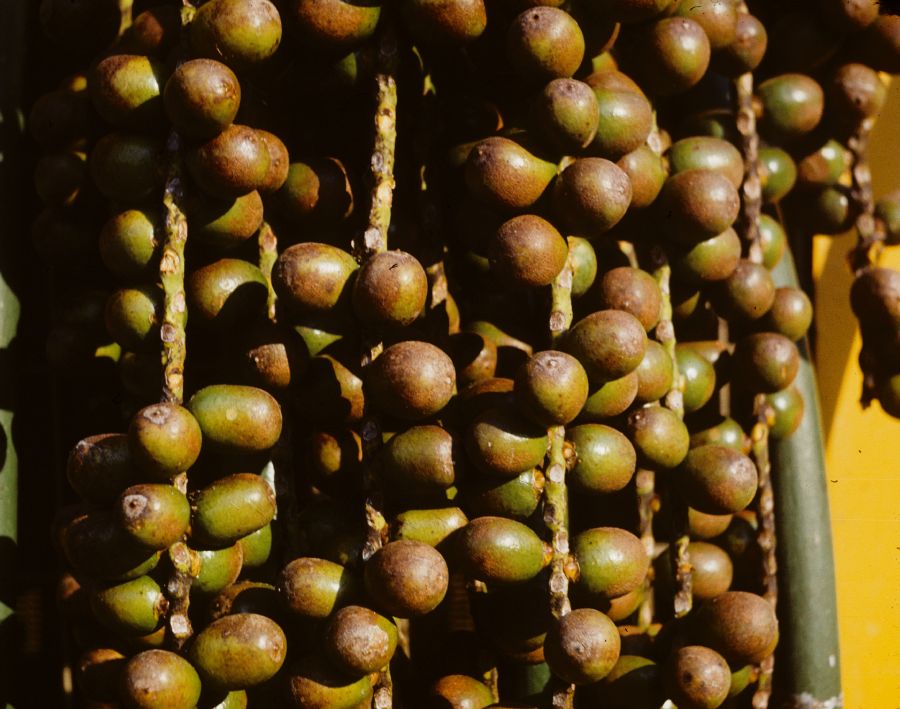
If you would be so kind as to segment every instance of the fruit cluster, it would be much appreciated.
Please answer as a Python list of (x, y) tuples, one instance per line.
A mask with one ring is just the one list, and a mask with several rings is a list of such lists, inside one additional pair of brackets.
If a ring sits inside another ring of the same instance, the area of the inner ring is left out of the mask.
[(773, 688), (777, 588), (768, 440), (789, 437), (804, 418), (803, 398), (793, 384), (813, 309), (803, 289), (777, 283), (771, 272), (788, 251), (784, 223), (800, 233), (859, 231), (852, 304), (863, 326), (866, 397), (900, 417), (900, 274), (873, 265), (880, 246), (900, 243), (900, 195), (873, 204), (865, 153), (868, 135), (886, 93), (881, 72), (900, 72), (900, 17), (879, 16), (875, 0), (532, 0), (208, 0), (202, 3), (42, 0), (40, 20), (60, 62), (84, 61), (84, 72), (67, 78), (33, 104), (29, 129), (42, 150), (34, 182), (45, 209), (33, 222), (34, 248), (71, 278), (48, 341), (48, 357), (65, 376), (79, 376), (99, 358), (114, 359), (127, 431), (88, 436), (71, 448), (66, 475), (79, 501), (61, 510), (54, 535), (66, 565), (59, 591), (63, 613), (80, 649), (75, 674), (84, 706), (181, 707), (606, 707), (765, 707)]

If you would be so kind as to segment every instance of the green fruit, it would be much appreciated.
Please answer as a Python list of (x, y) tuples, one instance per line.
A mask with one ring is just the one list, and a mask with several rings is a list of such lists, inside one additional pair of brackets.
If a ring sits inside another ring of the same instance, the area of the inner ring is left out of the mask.
[(274, 206), (284, 217), (294, 223), (302, 225), (333, 226), (339, 225), (352, 213), (354, 205), (352, 190), (344, 166), (336, 158), (322, 158), (308, 163), (294, 162), (289, 164), (285, 179), (274, 196)]
[(629, 57), (628, 68), (643, 86), (652, 93), (666, 96), (681, 93), (694, 86), (703, 78), (709, 65), (711, 51), (710, 42), (702, 26), (691, 18), (672, 17), (659, 20), (644, 27), (634, 40)]
[[(639, 389), (639, 380), (638, 369), (624, 376), (604, 383), (591, 391), (579, 416), (580, 420), (592, 422), (601, 421), (621, 414), (627, 410), (635, 400)], [(648, 340), (648, 351), (653, 341)]]
[(381, 6), (377, 4), (359, 4), (343, 0), (299, 0), (292, 4), (292, 18), (302, 37), (312, 44), (324, 49), (345, 51), (362, 43), (374, 34), (380, 18)]
[(76, 572), (99, 580), (126, 581), (148, 573), (157, 565), (160, 557), (159, 552), (152, 552), (138, 543), (119, 526), (111, 515), (104, 511), (96, 511), (77, 516), (64, 527), (62, 537), (64, 553)]
[(104, 265), (123, 281), (134, 282), (142, 280), (156, 271), (161, 241), (161, 220), (157, 214), (151, 210), (130, 209), (112, 215), (101, 230), (98, 245)]
[(252, 453), (265, 451), (273, 447), (280, 437), (282, 424), (281, 410), (276, 400), (265, 391), (254, 387), (222, 384), (209, 386), (199, 391), (190, 399), (188, 407), (198, 422), (205, 442), (212, 448), (223, 453)]
[(566, 435), (575, 448), (576, 462), (569, 475), (569, 480), (574, 487), (594, 493), (609, 493), (623, 489), (630, 481), (635, 473), (636, 463), (636, 454), (634, 448), (627, 438), (617, 430), (605, 425), (589, 423), (568, 429)]
[(401, 4), (401, 10), (404, 21), (411, 34), (419, 41), (443, 45), (453, 45), (471, 42), (483, 33), (487, 25), (487, 13), (483, 0), (458, 0), (448, 3), (441, 0), (409, 0)]
[(697, 22), (702, 28), (709, 39), (711, 49), (715, 51), (725, 48), (734, 42), (736, 37), (738, 19), (740, 15), (737, 4), (731, 0), (698, 0), (689, 6), (683, 3), (679, 4), (676, 14), (682, 17), (687, 17)]
[(639, 461), (652, 469), (669, 469), (677, 467), (687, 454), (689, 446), (689, 434), (687, 428), (674, 412), (661, 406), (651, 405), (634, 411), (628, 418), (628, 434), (637, 452)]
[(164, 98), (166, 113), (176, 129), (185, 135), (198, 139), (209, 139), (221, 132), (235, 120), (241, 100), (241, 88), (236, 76), (225, 64), (209, 59), (196, 59), (185, 62), (177, 67), (165, 85)]
[(392, 437), (385, 447), (382, 456), (383, 472), (388, 485), (402, 491), (424, 491), (445, 490), (455, 483), (457, 465), (453, 437), (447, 430), (435, 425), (423, 425), (412, 427)]
[(354, 581), (350, 573), (345, 567), (324, 559), (303, 557), (293, 560), (282, 569), (280, 586), (288, 609), (295, 613), (305, 617), (320, 619), (328, 617), (337, 608), (343, 605), (354, 593)]
[(599, 308), (620, 310), (629, 313), (639, 320), (646, 331), (650, 332), (659, 321), (662, 301), (661, 291), (655, 279), (648, 272), (635, 268), (625, 266), (606, 271), (595, 285)]
[(378, 606), (394, 616), (405, 618), (428, 614), (440, 604), (447, 592), (449, 581), (449, 570), (443, 556), (431, 546), (417, 541), (401, 540), (388, 543), (374, 554), (366, 563), (364, 570), (365, 589)]
[(264, 139), (251, 127), (233, 124), (214, 137), (190, 150), (186, 157), (186, 164), (189, 174), (202, 190), (214, 198), (222, 200), (230, 200), (252, 192), (264, 184), (270, 165), (270, 156)]
[(691, 449), (676, 473), (677, 484), (686, 502), (697, 510), (711, 514), (726, 514), (740, 512), (750, 503), (756, 493), (758, 480), (756, 467), (751, 459), (742, 453), (724, 445), (708, 444)]
[(350, 300), (349, 280), (359, 266), (350, 254), (333, 246), (310, 242), (292, 245), (280, 255), (272, 273), (273, 285), (279, 298), (287, 304), (290, 309), (299, 313), (327, 313)]
[(722, 233), (735, 223), (740, 207), (740, 200), (737, 190), (728, 177), (714, 169), (688, 169), (674, 174), (668, 178), (660, 195), (660, 216), (664, 225), (678, 241), (691, 245)]
[(420, 341), (404, 341), (390, 346), (367, 368), (365, 376), (365, 391), (375, 405), (390, 415), (405, 420), (414, 421), (428, 418), (440, 412), (450, 400), (455, 392), (455, 370), (449, 357), (437, 347), (429, 343)]
[(577, 22), (572, 16), (562, 10), (552, 7), (538, 6), (521, 13), (512, 21), (507, 32), (506, 53), (511, 65), (525, 82), (536, 83), (572, 76), (581, 64), (585, 49), (584, 38)]
[(726, 279), (734, 273), (740, 261), (742, 246), (740, 239), (731, 227), (720, 234), (701, 241), (686, 250), (679, 250), (673, 255), (672, 266), (675, 273), (686, 281), (701, 287), (705, 282), (712, 282)]
[(711, 444), (725, 445), (739, 452), (746, 452), (745, 448), (749, 449), (749, 443), (740, 424), (732, 418), (725, 418), (720, 422), (708, 428), (691, 433), (690, 446), (694, 448), (702, 445)]
[(702, 408), (713, 396), (716, 386), (716, 374), (712, 364), (695, 349), (691, 348), (691, 343), (679, 343), (676, 349), (676, 359), (679, 373), (684, 379), (683, 402), (685, 412), (694, 412)]
[(794, 386), (766, 395), (766, 403), (774, 410), (774, 423), (770, 426), (769, 435), (775, 440), (783, 440), (795, 432), (802, 422), (804, 414), (804, 400), (801, 394)]
[(589, 384), (587, 374), (577, 359), (565, 353), (554, 350), (547, 350), (536, 354), (520, 367), (515, 380), (515, 393), (517, 402), (528, 417), (538, 424), (546, 427), (569, 423), (576, 417), (583, 407), (588, 395)]
[(649, 403), (662, 399), (672, 387), (674, 372), (674, 366), (672, 358), (662, 345), (654, 340), (648, 340), (645, 354), (635, 372), (638, 380), (638, 386), (635, 399), (641, 403)]
[(271, 555), (273, 540), (273, 533), (271, 524), (267, 524), (248, 535), (241, 538), (237, 541), (242, 550), (243, 562), (243, 568), (250, 569), (259, 567), (263, 565), (267, 562)]
[(359, 270), (353, 286), (352, 297), (354, 312), (365, 324), (378, 327), (410, 325), (418, 318), (424, 309), (428, 292), (428, 283), (425, 271), (415, 257), (403, 251), (390, 251), (374, 254)]
[(580, 574), (576, 583), (579, 590), (594, 598), (607, 599), (617, 598), (637, 589), (643, 582), (647, 574), (650, 561), (642, 543), (636, 536), (622, 529), (614, 527), (599, 527), (583, 531), (575, 537), (572, 548), (573, 555), (578, 563)]
[(142, 484), (129, 487), (122, 492), (117, 501), (114, 509), (118, 523), (126, 533), (142, 546), (152, 550), (161, 550), (166, 549), (184, 536), (190, 523), (190, 506), (185, 495), (173, 486), (166, 484)]
[(391, 541), (406, 540), (424, 543), (437, 548), (457, 530), (465, 526), (468, 522), (466, 515), (457, 506), (437, 509), (407, 510), (396, 515), (391, 526)]
[(300, 416), (312, 422), (328, 425), (351, 423), (358, 421), (362, 418), (365, 404), (362, 379), (336, 359), (327, 355), (319, 355), (310, 360), (297, 394)]
[(704, 542), (692, 541), (688, 546), (688, 555), (692, 568), (692, 590), (694, 597), (700, 600), (707, 600), (716, 597), (729, 590), (733, 577), (733, 564), (727, 553), (719, 546)]
[(484, 203), (508, 211), (526, 209), (537, 201), (556, 174), (556, 166), (533, 155), (523, 147), (509, 139), (497, 136), (482, 140), (472, 148), (466, 160), (465, 179), (470, 193)]
[(205, 681), (216, 687), (230, 690), (242, 689), (263, 683), (275, 675), (281, 667), (286, 655), (287, 641), (283, 631), (275, 622), (264, 616), (251, 613), (237, 613), (214, 620), (194, 638), (189, 650), (189, 657)]
[(509, 480), (499, 480), (493, 477), (484, 476), (470, 482), (466, 490), (466, 506), (473, 516), (496, 516), (525, 521), (533, 515), (540, 502), (544, 485), (543, 475), (538, 470), (529, 470)]
[(557, 78), (547, 83), (535, 101), (532, 111), (532, 119), (545, 140), (563, 152), (573, 152), (587, 147), (594, 138), (598, 127), (600, 115), (597, 99), (591, 87), (583, 82), (567, 78)]
[(162, 117), (162, 103), (161, 94), (164, 81), (164, 69), (161, 65), (145, 56), (115, 54), (100, 61), (92, 71), (88, 83), (93, 105), (98, 114), (106, 121), (114, 126), (138, 129), (156, 127)]
[(738, 13), (734, 42), (719, 50), (713, 60), (716, 69), (727, 76), (736, 77), (756, 69), (761, 63), (766, 51), (768, 43), (768, 37), (765, 25), (756, 17), (748, 13)]
[(728, 696), (731, 683), (731, 671), (726, 661), (717, 652), (697, 644), (677, 648), (668, 658), (663, 669), (663, 681), (669, 697), (677, 701), (679, 707), (702, 709), (714, 709), (722, 704)]
[(334, 669), (319, 655), (311, 655), (300, 658), (288, 672), (288, 698), (289, 706), (304, 709), (311, 707), (319, 707), (331, 709), (359, 709), (372, 701), (372, 681), (370, 675), (365, 675), (355, 681)]
[(805, 336), (812, 322), (813, 316), (812, 304), (805, 292), (798, 288), (788, 287), (784, 287), (776, 289), (774, 301), (770, 309), (766, 314), (763, 321), (766, 328), (775, 331), (793, 341), (799, 340)]
[(324, 649), (326, 654), (335, 666), (353, 677), (364, 676), (382, 669), (389, 663), (396, 649), (398, 638), (397, 627), (388, 619), (367, 608), (359, 606), (347, 606), (337, 611), (331, 618), (325, 632)]
[(275, 492), (268, 482), (257, 474), (240, 473), (221, 478), (199, 491), (193, 499), (192, 537), (201, 544), (212, 547), (229, 546), (241, 538), (256, 531), (269, 524), (275, 515)]
[(201, 691), (200, 679), (195, 669), (189, 662), (173, 652), (161, 650), (147, 650), (132, 657), (125, 666), (121, 682), (120, 697), (125, 706), (131, 709), (193, 709), (197, 704)]
[(469, 709), (483, 709), (489, 706), (494, 707), (492, 692), (485, 684), (469, 676), (456, 674), (443, 676), (433, 684), (429, 691), (430, 699), (428, 706), (440, 706), (465, 707)]
[(760, 122), (761, 129), (778, 141), (790, 140), (811, 132), (820, 122), (824, 109), (824, 94), (821, 87), (814, 79), (802, 74), (788, 73), (769, 79), (756, 86), (756, 92), (762, 102), (763, 116)]
[(566, 264), (568, 249), (566, 241), (553, 225), (539, 216), (528, 214), (512, 218), (500, 226), (489, 247), (490, 270), (512, 285), (528, 287), (538, 287), (550, 285)]
[(584, 367), (590, 379), (594, 382), (603, 382), (622, 377), (635, 370), (645, 354), (647, 339), (645, 331), (639, 320), (629, 313), (619, 310), (602, 310), (594, 313), (578, 321), (569, 332), (564, 343), (565, 350), (578, 359)]
[(495, 375), (498, 361), (498, 349), (495, 343), (481, 334), (472, 332), (457, 332), (451, 334), (446, 349), (454, 363), (458, 386), (464, 386), (474, 382), (489, 379)]
[(491, 583), (522, 583), (536, 576), (549, 560), (543, 543), (530, 528), (519, 522), (505, 518), (488, 516), (473, 519), (459, 534), (458, 546), (461, 559), (469, 576)]
[(241, 545), (236, 543), (232, 546), (216, 550), (202, 550), (197, 552), (201, 563), (199, 575), (195, 578), (191, 586), (191, 591), (200, 594), (212, 595), (218, 593), (236, 581), (241, 571), (243, 562), (243, 551)]
[(267, 0), (213, 0), (201, 6), (190, 26), (190, 39), (192, 48), (197, 54), (219, 60), (236, 68), (259, 64), (274, 54), (280, 43), (282, 32), (280, 15), (275, 6)]
[(718, 283), (714, 294), (715, 298), (716, 311), (725, 317), (746, 321), (760, 319), (771, 307), (775, 298), (776, 288), (771, 275), (765, 266), (742, 259), (732, 274), (724, 280)]
[(799, 369), (800, 357), (797, 347), (790, 339), (778, 333), (764, 332), (749, 335), (740, 340), (735, 351), (736, 364), (745, 378), (745, 384), (754, 390), (771, 393), (787, 388), (794, 380)]
[(144, 407), (133, 416), (129, 429), (129, 443), (133, 459), (142, 471), (156, 479), (167, 480), (189, 469), (199, 457), (202, 442), (201, 429), (196, 419), (188, 410), (175, 404), (162, 403)]
[(256, 234), (263, 222), (263, 204), (259, 192), (254, 191), (235, 199), (223, 201), (208, 199), (196, 193), (189, 196), (186, 209), (191, 237), (217, 249), (226, 250), (239, 246)]
[(615, 163), (603, 158), (586, 157), (577, 159), (562, 171), (553, 186), (553, 206), (562, 222), (577, 233), (588, 238), (593, 238), (609, 230), (623, 218), (632, 201), (632, 187), (627, 174)]
[(116, 585), (99, 589), (93, 592), (90, 597), (91, 608), (95, 617), (105, 626), (126, 636), (138, 636), (150, 634), (160, 628), (164, 620), (168, 603), (159, 585), (150, 576), (139, 576), (138, 578)]
[(647, 658), (635, 655), (622, 654), (612, 669), (597, 685), (597, 693), (611, 709), (657, 709), (663, 702), (663, 692), (660, 682), (660, 669), (656, 663)]
[(86, 698), (98, 702), (112, 702), (116, 701), (121, 677), (127, 658), (119, 652), (111, 648), (95, 648), (86, 651), (79, 657), (75, 670), (75, 679), (79, 688)]
[(625, 173), (629, 179), (632, 189), (632, 197), (630, 208), (639, 210), (650, 206), (656, 199), (659, 194), (668, 175), (666, 168), (661, 157), (646, 145), (641, 145), (618, 159), (617, 164)]
[(121, 289), (115, 292), (108, 299), (105, 311), (106, 328), (112, 338), (124, 348), (130, 350), (146, 351), (159, 346), (160, 328), (162, 317), (162, 291), (157, 285)]
[(191, 272), (186, 281), (189, 311), (201, 324), (221, 330), (232, 329), (250, 323), (265, 312), (268, 295), (267, 282), (261, 271), (254, 265), (241, 259), (224, 258), (201, 267)]
[(548, 445), (546, 429), (534, 424), (520, 415), (511, 407), (488, 409), (476, 417), (466, 432), (465, 447), (469, 458), (476, 467), (484, 473), (506, 477), (513, 477), (532, 469), (543, 461)]
[(729, 141), (718, 138), (703, 136), (693, 136), (675, 142), (669, 150), (668, 155), (672, 175), (692, 169), (703, 169), (716, 171), (728, 178), (736, 188), (740, 189), (744, 176), (744, 164), (741, 154)]
[(778, 624), (772, 605), (760, 596), (748, 592), (731, 591), (705, 603), (698, 611), (693, 624), (694, 633), (703, 644), (719, 653), (733, 666), (759, 662), (771, 653), (778, 639)]
[(766, 146), (759, 149), (759, 169), (762, 188), (763, 202), (769, 204), (778, 202), (792, 190), (797, 180), (797, 166), (790, 154), (778, 147)]
[(544, 646), (546, 661), (553, 673), (567, 682), (578, 684), (588, 684), (599, 681), (611, 671), (619, 657), (621, 640), (615, 624), (603, 613), (591, 608), (581, 608), (572, 611), (558, 620), (549, 630)]

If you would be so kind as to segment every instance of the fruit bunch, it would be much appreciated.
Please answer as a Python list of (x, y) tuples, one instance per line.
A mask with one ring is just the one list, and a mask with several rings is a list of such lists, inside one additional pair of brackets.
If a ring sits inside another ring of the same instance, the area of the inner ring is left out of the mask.
[(65, 472), (78, 500), (60, 511), (54, 535), (66, 567), (59, 586), (60, 607), (79, 648), (73, 665), (83, 705), (175, 709), (197, 707), (660, 707), (765, 707), (778, 678), (774, 518), (768, 443), (791, 436), (804, 418), (804, 401), (794, 383), (813, 309), (806, 293), (772, 275), (789, 248), (784, 225), (800, 235), (858, 229), (852, 301), (864, 331), (865, 396), (900, 417), (900, 274), (874, 265), (881, 246), (900, 243), (900, 196), (873, 203), (866, 159), (866, 140), (886, 92), (882, 72), (900, 72), (900, 17), (879, 16), (876, 1), (531, 0), (208, 0), (202, 3), (42, 0), (50, 76), (84, 65), (33, 104), (29, 128), (41, 150), (34, 183), (45, 208), (34, 220), (33, 243), (64, 287), (46, 351), (62, 377), (88, 377), (116, 395), (120, 427), (73, 443)]

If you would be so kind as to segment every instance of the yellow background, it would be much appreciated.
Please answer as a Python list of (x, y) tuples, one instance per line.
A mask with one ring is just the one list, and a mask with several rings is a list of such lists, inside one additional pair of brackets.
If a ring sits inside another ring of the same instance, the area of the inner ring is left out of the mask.
[[(850, 278), (844, 257), (856, 237), (848, 235), (838, 238), (816, 237), (814, 263), (818, 284), (816, 297), (817, 341), (817, 362), (826, 440), (826, 460), (835, 550), (843, 687), (846, 709), (900, 709), (900, 422), (883, 413), (877, 403), (864, 412), (857, 404), (862, 380), (857, 364), (861, 340), (847, 300)], [(900, 187), (900, 81), (893, 81), (885, 107), (874, 131), (871, 153), (875, 197)], [(900, 246), (886, 250), (881, 264), (900, 270)]]

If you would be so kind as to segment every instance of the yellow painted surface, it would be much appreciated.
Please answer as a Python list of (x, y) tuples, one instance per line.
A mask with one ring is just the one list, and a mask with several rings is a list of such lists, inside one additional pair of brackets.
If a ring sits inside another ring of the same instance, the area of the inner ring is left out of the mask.
[[(853, 235), (835, 239), (816, 237), (814, 262), (817, 278), (817, 362), (826, 438), (826, 459), (835, 549), (843, 689), (846, 709), (900, 709), (900, 422), (883, 413), (877, 403), (865, 412), (857, 404), (862, 380), (857, 364), (861, 340), (847, 300), (851, 280), (844, 257), (855, 241)], [(900, 81), (895, 81), (872, 139), (872, 170), (876, 196), (900, 187)], [(885, 251), (882, 264), (900, 270), (900, 246)]]

